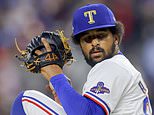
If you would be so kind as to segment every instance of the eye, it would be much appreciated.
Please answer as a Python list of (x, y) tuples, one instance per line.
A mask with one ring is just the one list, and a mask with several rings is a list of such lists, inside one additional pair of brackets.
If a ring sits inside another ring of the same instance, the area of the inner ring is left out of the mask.
[(105, 38), (106, 36), (107, 38), (107, 34), (99, 33), (101, 34), (98, 34), (96, 35), (97, 39), (101, 40)]
[(85, 38), (85, 42), (90, 43), (91, 43), (93, 38), (91, 37), (93, 36), (89, 36)]
[(83, 42), (90, 43), (92, 42), (92, 36), (89, 35), (87, 36), (82, 39)]

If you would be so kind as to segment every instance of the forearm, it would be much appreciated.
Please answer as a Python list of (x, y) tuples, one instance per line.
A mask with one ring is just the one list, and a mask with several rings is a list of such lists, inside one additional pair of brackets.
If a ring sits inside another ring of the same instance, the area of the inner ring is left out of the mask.
[(92, 115), (96, 114), (94, 115), (100, 115), (98, 114), (105, 115), (102, 113), (104, 113), (101, 107), (89, 99), (88, 99), (85, 97), (84, 97), (76, 92), (70, 85), (68, 81), (64, 76), (63, 74), (58, 74), (60, 75), (57, 75), (51, 78), (50, 81), (52, 84), (60, 100), (60, 103), (61, 101), (63, 107), (68, 115)]

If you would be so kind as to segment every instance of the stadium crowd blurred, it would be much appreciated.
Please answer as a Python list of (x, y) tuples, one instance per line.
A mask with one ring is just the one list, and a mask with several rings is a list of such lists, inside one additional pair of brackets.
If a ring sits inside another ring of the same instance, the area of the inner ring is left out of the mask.
[[(104, 3), (108, 5), (112, 9), (115, 14), (117, 20), (119, 20), (125, 24), (125, 35), (121, 47), (122, 51), (142, 74), (147, 85), (149, 89), (149, 93), (152, 105), (154, 110), (154, 90), (153, 86), (154, 82), (154, 43), (154, 6), (154, 0), (0, 0), (0, 115), (9, 115), (11, 105), (16, 96), (19, 92), (23, 90), (30, 89), (38, 90), (46, 94), (52, 98), (51, 94), (47, 91), (45, 87), (48, 83), (41, 75), (37, 74), (33, 74), (29, 72), (26, 72), (24, 68), (20, 66), (21, 63), (15, 58), (15, 54), (19, 54), (15, 46), (15, 37), (17, 40), (20, 48), (24, 49), (28, 43), (32, 38), (40, 33), (45, 30), (54, 31), (58, 29), (64, 30), (66, 37), (70, 38), (72, 32), (72, 28), (71, 24), (73, 11), (78, 7), (86, 4), (93, 3)], [(64, 69), (65, 74), (72, 79), (73, 86), (78, 92), (82, 92), (82, 87), (86, 79), (87, 74), (90, 68), (86, 63), (84, 59), (80, 50), (79, 46), (73, 44), (70, 39), (70, 44), (72, 48), (73, 54), (77, 61), (70, 66), (66, 66)]]

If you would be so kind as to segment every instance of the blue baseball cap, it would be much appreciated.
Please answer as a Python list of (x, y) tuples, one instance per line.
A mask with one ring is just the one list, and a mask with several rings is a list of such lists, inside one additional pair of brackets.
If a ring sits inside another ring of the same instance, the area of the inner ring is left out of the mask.
[(102, 4), (89, 4), (87, 5), (82, 7), (78, 9), (74, 12), (73, 19), (73, 36), (75, 36), (81, 33), (86, 31), (95, 29), (111, 27), (115, 26), (116, 20), (114, 14), (112, 12), (106, 5)]

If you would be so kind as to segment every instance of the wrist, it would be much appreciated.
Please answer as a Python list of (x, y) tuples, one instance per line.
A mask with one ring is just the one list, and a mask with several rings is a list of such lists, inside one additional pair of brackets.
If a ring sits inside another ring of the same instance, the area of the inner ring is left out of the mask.
[(45, 78), (49, 81), (52, 77), (58, 75), (59, 74), (63, 74), (63, 72), (61, 68), (57, 65), (48, 65), (50, 66), (43, 67), (41, 70), (41, 72)]

